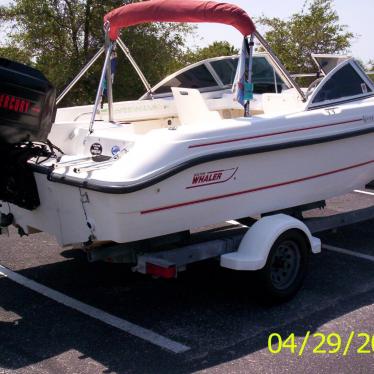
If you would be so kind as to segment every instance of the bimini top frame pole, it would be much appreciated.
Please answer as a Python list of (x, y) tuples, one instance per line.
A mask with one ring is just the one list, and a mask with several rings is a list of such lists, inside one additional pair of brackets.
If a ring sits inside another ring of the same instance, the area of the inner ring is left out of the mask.
[[(86, 73), (94, 64), (105, 51), (105, 47), (103, 45), (99, 50), (94, 56), (84, 67), (79, 73), (69, 84), (61, 93), (56, 100), (57, 106), (63, 99), (72, 89)], [(151, 93), (152, 88), (150, 84), (132, 56), (129, 50), (122, 40), (118, 37), (117, 43), (120, 48), (123, 52), (125, 56), (130, 62), (133, 67), (141, 80), (148, 93)]]
[[(108, 25), (105, 31), (105, 47), (106, 51), (112, 50), (111, 51), (110, 58), (106, 68), (106, 90), (108, 101), (108, 106), (109, 122), (114, 122), (113, 103), (113, 92), (112, 69), (112, 55), (114, 51), (116, 46), (116, 42), (111, 42), (109, 36), (109, 25)], [(101, 88), (104, 90), (105, 87)], [(102, 92), (102, 97), (103, 95), (103, 90)]]
[[(249, 55), (249, 60), (248, 73), (247, 82), (252, 85), (252, 97), (253, 95), (253, 87), (252, 83), (253, 79), (253, 65), (254, 45), (254, 34), (250, 34), (252, 35), (247, 39), (245, 37), (245, 42), (246, 42)], [(245, 104), (245, 117), (250, 117), (250, 105), (251, 99), (249, 99)]]
[[(104, 82), (108, 71), (108, 67), (111, 63), (111, 56), (113, 49), (113, 45), (114, 45), (111, 41), (107, 47), (105, 61), (103, 67), (97, 92), (94, 106), (90, 123), (89, 129), (89, 133), (93, 133), (93, 128), (95, 121), (96, 116), (101, 100), (104, 87)], [(111, 83), (111, 76), (110, 78), (108, 83)], [(110, 102), (108, 105), (110, 106)], [(109, 99), (109, 94), (108, 97)]]
[(71, 82), (62, 92), (58, 97), (56, 101), (57, 106), (62, 100), (78, 82), (91, 67), (98, 59), (104, 52), (104, 47), (101, 47), (97, 53), (95, 55), (85, 66), (79, 73)]
[(118, 38), (117, 41), (118, 46), (120, 47), (124, 54), (131, 64), (137, 73), (148, 93), (152, 93), (152, 88), (150, 84), (146, 78), (138, 65), (131, 54), (131, 53), (128, 48), (122, 40), (121, 38)]

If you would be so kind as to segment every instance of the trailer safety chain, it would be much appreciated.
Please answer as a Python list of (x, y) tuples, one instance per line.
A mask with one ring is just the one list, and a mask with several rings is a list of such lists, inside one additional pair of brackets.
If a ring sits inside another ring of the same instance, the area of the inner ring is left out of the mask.
[(87, 192), (83, 192), (81, 188), (79, 188), (80, 195), (80, 199), (86, 222), (86, 224), (89, 229), (91, 233), (91, 234), (88, 239), (88, 243), (89, 242), (95, 241), (96, 237), (94, 233), (94, 228), (90, 222), (89, 222), (87, 214), (85, 207), (85, 204), (89, 204), (90, 202)]

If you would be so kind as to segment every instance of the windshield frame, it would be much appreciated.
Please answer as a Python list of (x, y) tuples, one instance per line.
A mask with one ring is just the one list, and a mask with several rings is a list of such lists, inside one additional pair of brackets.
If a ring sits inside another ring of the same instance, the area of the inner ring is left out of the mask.
[[(216, 71), (211, 63), (214, 62), (229, 59), (238, 59), (240, 55), (233, 55), (229, 56), (224, 56), (216, 57), (200, 61), (196, 63), (189, 65), (166, 77), (153, 87), (152, 88), (152, 94), (148, 92), (141, 96), (139, 100), (144, 100), (154, 98), (168, 98), (172, 97), (172, 93), (155, 93), (155, 91), (164, 85), (171, 80), (182, 74), (199, 66), (204, 65), (218, 85), (214, 86), (199, 88), (199, 90), (202, 93), (218, 91), (231, 89), (233, 84), (223, 84), (222, 80), (221, 80), (219, 75)], [(270, 57), (269, 53), (266, 52), (254, 53), (254, 58), (259, 57), (264, 57), (275, 72), (281, 80), (280, 84), (282, 84), (288, 88), (291, 88), (284, 76), (281, 70), (276, 67), (273, 63)]]
[[(344, 103), (353, 101), (360, 100), (374, 96), (374, 84), (357, 62), (354, 58), (350, 58), (337, 66), (325, 76), (310, 96), (308, 100), (307, 106), (307, 110), (320, 109), (318, 108), (330, 107), (334, 105), (344, 104)], [(348, 96), (341, 98), (323, 101), (314, 103), (316, 97), (324, 87), (327, 82), (339, 71), (347, 65), (351, 66), (371, 91), (371, 92), (364, 93), (357, 95)]]

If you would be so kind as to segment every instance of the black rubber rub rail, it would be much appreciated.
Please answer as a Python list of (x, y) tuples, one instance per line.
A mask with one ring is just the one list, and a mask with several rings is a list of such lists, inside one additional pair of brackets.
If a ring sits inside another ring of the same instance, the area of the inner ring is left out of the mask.
[(288, 149), (308, 146), (326, 143), (369, 134), (374, 132), (374, 127), (352, 131), (340, 134), (316, 138), (295, 141), (284, 143), (255, 147), (242, 148), (237, 150), (225, 151), (197, 157), (186, 161), (167, 170), (147, 180), (129, 185), (125, 185), (121, 183), (103, 186), (91, 182), (87, 180), (83, 181), (79, 181), (58, 175), (54, 175), (50, 168), (38, 166), (34, 167), (34, 171), (40, 173), (48, 175), (49, 180), (55, 182), (99, 192), (111, 194), (125, 194), (135, 192), (150, 187), (194, 166), (218, 160), (270, 152)]

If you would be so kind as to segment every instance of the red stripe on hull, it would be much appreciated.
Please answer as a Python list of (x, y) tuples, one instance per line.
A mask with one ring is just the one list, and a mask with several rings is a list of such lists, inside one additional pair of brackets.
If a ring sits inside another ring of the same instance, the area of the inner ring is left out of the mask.
[(243, 191), (236, 192), (224, 195), (210, 197), (199, 200), (191, 201), (168, 206), (151, 209), (139, 212), (143, 215), (148, 214), (178, 208), (186, 206), (198, 204), (212, 201), (226, 198), (233, 197), (245, 194), (252, 193), (274, 188), (281, 187), (292, 184), (298, 183), (331, 175), (368, 165), (374, 163), (374, 160), (372, 160), (367, 162), (343, 168), (332, 171), (303, 178), (293, 180), (276, 184), (260, 187)]

